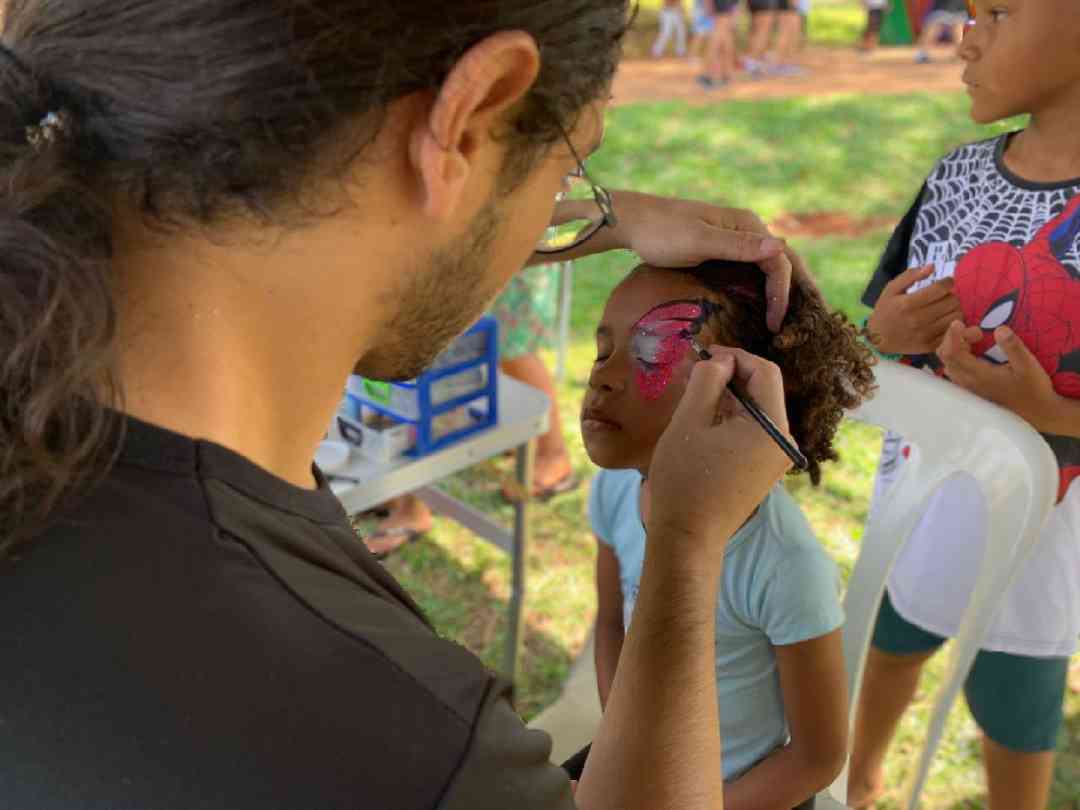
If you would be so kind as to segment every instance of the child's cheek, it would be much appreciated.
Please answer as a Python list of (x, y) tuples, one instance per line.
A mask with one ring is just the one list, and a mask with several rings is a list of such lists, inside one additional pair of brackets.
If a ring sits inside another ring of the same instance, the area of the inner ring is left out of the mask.
[(691, 341), (685, 332), (675, 332), (662, 338), (655, 349), (652, 363), (639, 365), (635, 370), (635, 379), (640, 393), (646, 401), (655, 401), (661, 397), (682, 365), (691, 347)]
[(674, 368), (670, 365), (664, 365), (656, 368), (647, 370), (639, 367), (635, 372), (635, 379), (640, 393), (645, 401), (654, 401), (660, 398), (670, 383)]
[(686, 361), (687, 352), (683, 350), (680, 358), (671, 357), (668, 362), (658, 364), (655, 368), (647, 369), (639, 366), (635, 371), (635, 380), (643, 399), (650, 402), (654, 402), (662, 397), (673, 383), (679, 388), (679, 399), (688, 379), (692, 363)]

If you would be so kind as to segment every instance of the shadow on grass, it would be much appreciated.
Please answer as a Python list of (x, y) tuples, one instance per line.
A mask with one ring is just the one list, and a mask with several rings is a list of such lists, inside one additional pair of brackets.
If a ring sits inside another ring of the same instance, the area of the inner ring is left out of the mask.
[[(420, 541), (388, 561), (388, 567), (395, 576), (405, 582), (440, 634), (461, 644), (479, 657), (490, 668), (502, 674), (509, 626), (508, 599), (497, 593), (501, 588), (482, 570), (468, 568), (438, 543)], [(524, 645), (515, 682), (516, 708), (523, 717), (530, 717), (556, 698), (572, 659), (570, 651), (552, 635), (535, 626), (527, 613), (524, 625)]]
[[(582, 532), (585, 489), (548, 504), (533, 506), (533, 534), (526, 561), (526, 594), (523, 649), (515, 681), (516, 709), (527, 720), (557, 698), (571, 662), (580, 651), (592, 621), (595, 603), (591, 561), (596, 549), (587, 530)], [(503, 672), (509, 623), (508, 609), (512, 576), (509, 556), (451, 521), (437, 517), (433, 531), (426, 537), (401, 549), (386, 561), (387, 568), (417, 601), (440, 634), (465, 646), (494, 671)], [(509, 460), (488, 461), (445, 481), (442, 486), (450, 494), (461, 497), (509, 527), (513, 512), (498, 496), (499, 482), (509, 473)], [(364, 520), (356, 524), (359, 534), (369, 533), (375, 524)]]

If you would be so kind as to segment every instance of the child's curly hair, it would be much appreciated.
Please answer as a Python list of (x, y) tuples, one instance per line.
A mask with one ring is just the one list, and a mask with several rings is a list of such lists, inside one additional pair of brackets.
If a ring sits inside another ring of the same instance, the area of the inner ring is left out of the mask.
[(831, 311), (820, 297), (794, 283), (791, 288), (788, 311), (779, 334), (772, 334), (766, 324), (765, 274), (756, 265), (738, 262), (711, 260), (692, 268), (678, 268), (674, 271), (689, 274), (715, 295), (716, 312), (708, 323), (720, 344), (737, 346), (772, 361), (782, 370), (791, 433), (809, 462), (808, 474), (814, 486), (820, 482), (822, 462), (839, 459), (832, 443), (845, 411), (854, 408), (874, 392), (875, 384), (872, 368), (876, 361), (870, 349), (861, 341), (856, 327), (841, 312)]

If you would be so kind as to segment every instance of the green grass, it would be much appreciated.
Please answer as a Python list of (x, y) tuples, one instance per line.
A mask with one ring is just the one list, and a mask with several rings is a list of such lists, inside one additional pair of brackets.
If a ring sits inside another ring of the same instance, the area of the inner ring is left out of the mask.
[[(992, 134), (970, 123), (963, 95), (919, 95), (729, 102), (699, 108), (672, 103), (612, 109), (604, 148), (590, 161), (590, 172), (610, 187), (688, 196), (752, 208), (768, 220), (785, 213), (845, 212), (856, 218), (897, 219), (906, 209), (935, 160), (953, 145)], [(534, 508), (534, 540), (527, 559), (528, 582), (526, 651), (516, 693), (518, 708), (528, 718), (556, 697), (566, 670), (586, 638), (596, 606), (593, 585), (594, 542), (589, 531), (583, 491)], [(417, 597), (442, 633), (465, 644), (493, 668), (500, 665), (505, 633), (505, 607), (510, 585), (507, 558), (447, 521), (438, 520), (432, 540), (411, 545), (390, 560), (389, 567)], [(789, 484), (822, 541), (847, 576), (858, 551), (880, 439), (874, 429), (845, 424), (838, 439), (843, 461), (829, 468), (818, 490), (797, 479)], [(593, 357), (592, 332), (608, 292), (633, 262), (628, 254), (613, 253), (576, 263), (569, 372), (558, 393), (575, 467), (586, 477), (592, 473), (575, 426), (586, 374)], [(858, 238), (829, 237), (794, 241), (815, 272), (828, 301), (856, 319), (865, 311), (857, 300), (889, 233), (888, 225)], [(947, 737), (938, 757), (921, 807), (942, 810), (985, 807), (976, 731), (962, 704), (950, 716)], [(904, 719), (889, 763), (888, 784), (895, 791), (904, 781), (921, 741), (944, 661), (931, 664), (912, 711)], [(1077, 810), (1080, 793), (1080, 696), (1070, 695), (1056, 776), (1053, 810)], [(510, 460), (497, 458), (446, 481), (445, 488), (508, 522), (512, 513), (498, 498), (499, 482), (511, 474)]]

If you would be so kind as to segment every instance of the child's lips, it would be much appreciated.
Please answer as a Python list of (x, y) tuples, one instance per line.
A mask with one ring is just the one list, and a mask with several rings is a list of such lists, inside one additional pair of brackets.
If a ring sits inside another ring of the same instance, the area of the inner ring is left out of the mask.
[(589, 432), (606, 432), (620, 430), (622, 426), (618, 422), (607, 415), (604, 412), (593, 409), (586, 409), (582, 411), (581, 420), (581, 425), (583, 430)]

